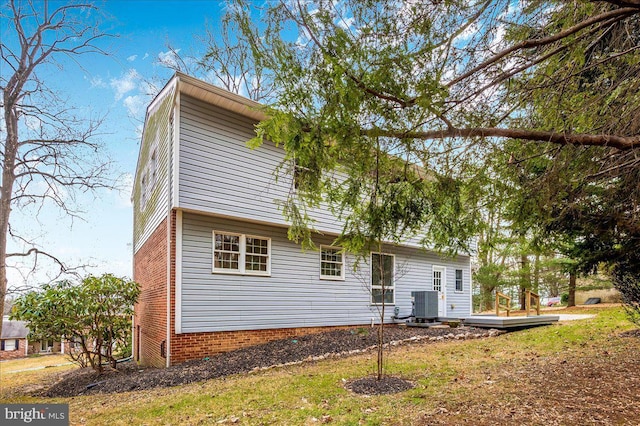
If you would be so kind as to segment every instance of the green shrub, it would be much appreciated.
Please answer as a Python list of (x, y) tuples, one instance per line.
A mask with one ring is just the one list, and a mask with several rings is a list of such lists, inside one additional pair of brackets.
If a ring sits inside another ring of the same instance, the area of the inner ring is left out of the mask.
[(103, 372), (103, 362), (109, 362), (115, 370), (117, 352), (131, 354), (130, 343), (131, 339), (133, 307), (136, 302), (140, 292), (138, 284), (127, 279), (116, 277), (110, 274), (105, 274), (99, 277), (88, 276), (79, 283), (64, 281), (44, 285), (39, 289), (23, 294), (15, 302), (11, 318), (26, 321), (29, 327), (31, 340), (50, 339), (65, 339), (75, 343), (75, 348), (68, 353), (75, 362), (84, 367), (89, 365), (98, 372)]
[(614, 275), (613, 283), (615, 287), (620, 291), (629, 320), (640, 327), (640, 277), (630, 273), (618, 273)]

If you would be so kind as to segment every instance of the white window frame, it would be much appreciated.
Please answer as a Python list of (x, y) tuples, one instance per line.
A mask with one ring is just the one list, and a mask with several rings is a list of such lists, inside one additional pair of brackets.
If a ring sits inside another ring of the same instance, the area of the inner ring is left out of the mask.
[[(271, 276), (271, 238), (261, 236), (231, 232), (214, 230), (212, 233), (212, 273), (219, 274), (243, 275), (260, 276)], [(239, 237), (239, 249), (238, 268), (237, 270), (218, 268), (215, 265), (215, 255), (216, 251), (215, 244), (217, 234), (222, 235), (230, 235)], [(246, 269), (246, 238), (254, 238), (267, 241), (267, 271), (254, 271)]]
[[(13, 351), (18, 350), (16, 343), (17, 339), (6, 339), (4, 342), (4, 350), (7, 351)], [(12, 346), (9, 349), (9, 345), (11, 341)]]
[[(454, 271), (455, 277), (454, 275), (455, 285), (455, 292), (458, 293), (463, 293), (464, 291), (464, 273), (463, 269), (455, 269)], [(460, 289), (458, 289), (458, 283), (457, 272), (460, 271)]]
[[(332, 246), (326, 245), (320, 245), (319, 257), (320, 275), (320, 280), (342, 281), (346, 280), (345, 279), (345, 255), (341, 247)], [(338, 262), (327, 261), (323, 261), (322, 257), (322, 253), (324, 249), (328, 249), (341, 251), (341, 260), (340, 265), (341, 267), (340, 272), (340, 276), (326, 275), (321, 274), (323, 269), (322, 266), (322, 262), (332, 263), (336, 263)]]
[(150, 167), (149, 188), (150, 193), (157, 181), (158, 165), (158, 150), (156, 146), (151, 150), (149, 169)]
[[(396, 263), (395, 254), (387, 253), (371, 252), (370, 257), (370, 288), (371, 292), (370, 297), (370, 301), (371, 305), (376, 305), (381, 306), (383, 303), (374, 302), (373, 290), (381, 290), (383, 286), (377, 285), (373, 286), (373, 255), (386, 256), (392, 257), (393, 261), (393, 270), (391, 274), (391, 279), (392, 283), (391, 288), (393, 291), (393, 298), (391, 302), (384, 302), (384, 293), (382, 296), (382, 300), (385, 305), (395, 305), (396, 288), (395, 284), (395, 277)], [(389, 290), (389, 286), (385, 286), (385, 290)]]
[(148, 182), (147, 171), (145, 167), (142, 172), (141, 176), (140, 185), (140, 210), (143, 210), (145, 208), (147, 201), (147, 190)]
[[(433, 265), (432, 270), (432, 288), (434, 291), (438, 291), (443, 293), (446, 291), (446, 267), (438, 265)], [(441, 272), (440, 281), (440, 289), (438, 290), (435, 287), (435, 274), (436, 270), (440, 271)]]

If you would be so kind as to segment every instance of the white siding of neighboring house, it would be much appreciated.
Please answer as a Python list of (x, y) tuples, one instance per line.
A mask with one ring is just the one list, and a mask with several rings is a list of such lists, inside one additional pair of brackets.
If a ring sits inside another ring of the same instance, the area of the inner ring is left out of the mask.
[[(149, 111), (145, 122), (133, 190), (134, 231), (134, 253), (138, 250), (167, 215), (169, 203), (169, 191), (171, 167), (171, 127), (169, 119), (172, 113), (174, 94), (172, 87), (168, 86), (165, 93), (160, 94)], [(147, 180), (152, 173), (152, 165), (151, 156), (155, 149), (157, 158), (156, 179), (147, 191), (148, 197), (143, 207), (142, 202), (142, 194), (145, 189), (143, 185), (143, 175), (147, 173)]]
[[(179, 298), (181, 317), (181, 333), (255, 329), (368, 324), (378, 316), (377, 309), (370, 302), (368, 265), (363, 264), (356, 275), (351, 270), (352, 258), (347, 255), (346, 279), (342, 281), (319, 280), (320, 266), (319, 253), (315, 251), (302, 252), (299, 246), (287, 239), (286, 228), (209, 216), (183, 213), (181, 282)], [(431, 252), (407, 247), (391, 247), (384, 251), (396, 255), (396, 304), (403, 315), (411, 312), (411, 291), (432, 289), (432, 265), (446, 266), (447, 316), (464, 317), (470, 315), (470, 265), (468, 256), (459, 256), (454, 259), (441, 259)], [(271, 277), (261, 277), (212, 273), (213, 230), (242, 233), (271, 238)], [(463, 269), (464, 293), (455, 293), (455, 268)], [(324, 237), (315, 244), (330, 244), (331, 238)], [(387, 321), (393, 313), (393, 306), (387, 306)], [(452, 311), (450, 304), (456, 305)]]

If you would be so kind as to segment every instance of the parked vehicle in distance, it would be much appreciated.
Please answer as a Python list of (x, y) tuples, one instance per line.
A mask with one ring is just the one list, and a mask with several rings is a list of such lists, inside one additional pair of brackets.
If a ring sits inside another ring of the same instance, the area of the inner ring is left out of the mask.
[(552, 298), (548, 298), (547, 305), (549, 307), (560, 304), (561, 302), (561, 298), (559, 297), (550, 297)]

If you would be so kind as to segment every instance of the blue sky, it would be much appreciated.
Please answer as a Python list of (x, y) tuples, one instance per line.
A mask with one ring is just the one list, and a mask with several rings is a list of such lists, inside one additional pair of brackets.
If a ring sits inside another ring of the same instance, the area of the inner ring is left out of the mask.
[[(125, 188), (121, 191), (101, 191), (98, 198), (82, 194), (77, 200), (84, 220), (71, 220), (52, 206), (46, 205), (36, 217), (35, 210), (13, 210), (12, 225), (23, 230), (44, 249), (58, 256), (70, 265), (91, 264), (87, 271), (93, 273), (112, 272), (121, 276), (132, 276), (132, 210), (130, 202), (130, 187), (136, 164), (145, 109), (151, 98), (149, 94), (160, 88), (171, 76), (173, 72), (159, 63), (173, 60), (168, 45), (183, 55), (196, 57), (202, 54), (206, 46), (197, 38), (205, 35), (206, 24), (215, 29), (222, 13), (223, 3), (215, 1), (139, 1), (111, 0), (99, 5), (110, 17), (105, 23), (110, 32), (120, 36), (109, 42), (110, 57), (90, 56), (80, 57), (81, 67), (67, 62), (63, 70), (52, 70), (44, 74), (51, 85), (65, 95), (69, 103), (85, 114), (107, 115), (100, 139), (114, 163), (114, 168)], [(32, 285), (47, 281), (57, 268), (42, 262), (37, 272), (28, 276), (27, 284)], [(9, 270), (10, 285), (21, 285), (29, 268), (23, 266), (20, 270)], [(7, 24), (2, 22), (2, 34), (6, 36)], [(64, 2), (50, 2), (50, 9)], [(21, 248), (14, 244), (13, 250)]]

